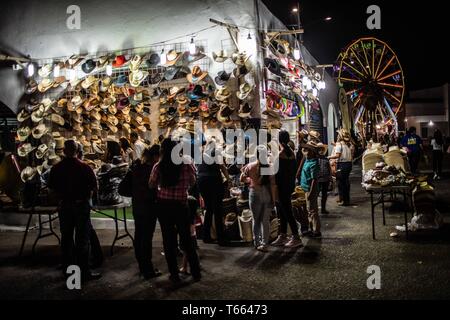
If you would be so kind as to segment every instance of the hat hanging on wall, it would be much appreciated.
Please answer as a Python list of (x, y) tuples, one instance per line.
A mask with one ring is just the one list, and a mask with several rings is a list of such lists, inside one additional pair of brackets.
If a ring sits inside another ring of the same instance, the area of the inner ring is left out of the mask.
[(214, 79), (217, 85), (221, 86), (225, 86), (229, 80), (231, 76), (231, 74), (226, 72), (227, 71), (220, 71)]
[(112, 64), (112, 67), (117, 68), (121, 67), (127, 64), (128, 62), (128, 61), (125, 56), (126, 55), (117, 55), (114, 60)]
[(91, 73), (96, 67), (97, 66), (96, 62), (93, 61), (95, 60), (89, 59), (82, 64), (81, 68), (84, 73), (87, 74)]
[(224, 50), (221, 50), (217, 52), (213, 52), (212, 56), (214, 61), (218, 63), (222, 63), (229, 59), (230, 58)]

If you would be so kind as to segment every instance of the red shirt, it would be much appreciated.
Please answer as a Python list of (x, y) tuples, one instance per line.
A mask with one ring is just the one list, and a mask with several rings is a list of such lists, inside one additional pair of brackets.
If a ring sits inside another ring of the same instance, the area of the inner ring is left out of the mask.
[(160, 184), (160, 175), (159, 162), (154, 167), (151, 174), (149, 181), (149, 185), (154, 188), (157, 188), (157, 199), (168, 200), (180, 201), (184, 202), (187, 201), (188, 189), (195, 184), (196, 179), (195, 168), (190, 164), (182, 164), (179, 180), (177, 185), (169, 187), (162, 187)]
[(91, 196), (91, 192), (97, 189), (97, 182), (95, 174), (90, 166), (76, 158), (65, 158), (60, 162), (51, 168), (48, 184), (49, 188), (55, 191), (61, 200), (72, 202), (70, 201), (88, 200)]

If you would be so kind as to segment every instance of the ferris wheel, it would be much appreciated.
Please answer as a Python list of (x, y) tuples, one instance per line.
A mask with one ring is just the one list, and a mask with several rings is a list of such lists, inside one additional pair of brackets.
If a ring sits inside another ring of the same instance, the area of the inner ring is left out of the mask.
[(390, 46), (378, 39), (371, 37), (365, 37), (353, 42), (342, 51), (334, 68), (338, 83), (345, 91), (351, 103), (351, 111), (355, 132), (367, 141), (378, 136), (379, 132), (398, 134), (398, 127), (397, 116), (402, 107), (405, 90), (405, 81), (403, 71), (397, 56)]

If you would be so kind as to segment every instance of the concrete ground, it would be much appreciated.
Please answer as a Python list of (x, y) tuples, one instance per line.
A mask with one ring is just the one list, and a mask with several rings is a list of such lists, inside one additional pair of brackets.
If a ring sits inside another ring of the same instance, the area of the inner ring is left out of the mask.
[[(355, 206), (348, 208), (337, 207), (333, 195), (329, 200), (330, 215), (322, 217), (323, 240), (304, 240), (305, 247), (297, 250), (286, 250), (272, 247), (267, 254), (256, 252), (252, 247), (230, 247), (224, 248), (213, 245), (200, 244), (201, 263), (204, 270), (202, 282), (194, 283), (186, 277), (186, 283), (179, 287), (172, 286), (167, 279), (167, 270), (164, 258), (160, 253), (162, 246), (160, 234), (156, 234), (154, 244), (154, 263), (166, 274), (156, 280), (146, 281), (139, 278), (131, 242), (127, 240), (120, 241), (113, 256), (109, 256), (109, 247), (113, 238), (113, 231), (101, 230), (99, 234), (106, 256), (102, 279), (90, 282), (77, 292), (67, 290), (59, 269), (59, 250), (56, 240), (51, 237), (40, 241), (35, 257), (30, 255), (32, 240), (37, 233), (31, 232), (24, 257), (17, 258), (22, 232), (0, 232), (0, 299), (257, 299), (450, 299), (450, 228), (447, 224), (441, 232), (412, 235), (408, 242), (402, 234), (397, 238), (391, 238), (390, 234), (403, 220), (402, 214), (393, 208), (387, 212), (387, 226), (383, 227), (380, 213), (376, 219), (377, 241), (372, 241), (369, 198), (360, 188), (360, 172), (355, 169), (352, 178), (352, 201)], [(448, 176), (444, 180), (437, 182), (438, 206), (448, 222), (450, 211), (450, 180)], [(367, 290), (366, 282), (369, 275), (366, 268), (374, 264), (381, 268), (381, 290)]]

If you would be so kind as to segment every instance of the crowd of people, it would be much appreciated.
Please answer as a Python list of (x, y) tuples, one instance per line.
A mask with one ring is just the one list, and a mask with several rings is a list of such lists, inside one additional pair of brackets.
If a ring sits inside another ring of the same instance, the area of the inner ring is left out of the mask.
[[(237, 167), (213, 162), (219, 146), (219, 140), (213, 137), (203, 143), (203, 162), (197, 166), (188, 155), (179, 154), (185, 161), (176, 165), (172, 157), (177, 141), (167, 138), (149, 147), (137, 136), (132, 136), (130, 141), (123, 139), (108, 146), (105, 156), (108, 160), (129, 163), (129, 169), (117, 189), (122, 196), (131, 198), (135, 225), (134, 250), (140, 273), (146, 279), (156, 278), (163, 273), (152, 264), (152, 240), (158, 220), (161, 229), (165, 257), (171, 281), (180, 282), (179, 272), (189, 273), (195, 281), (201, 280), (201, 269), (197, 253), (196, 230), (197, 213), (200, 203), (205, 210), (201, 237), (205, 244), (216, 243), (220, 246), (227, 246), (229, 241), (224, 233), (223, 199), (235, 180), (234, 176), (238, 175), (240, 184), (249, 188), (249, 206), (253, 216), (253, 241), (255, 249), (264, 253), (269, 251), (269, 246), (295, 248), (303, 246), (302, 237), (321, 238), (320, 213), (327, 214), (326, 204), (334, 167), (338, 183), (340, 205), (346, 206), (350, 204), (350, 189), (349, 176), (352, 166), (353, 149), (350, 134), (345, 130), (341, 130), (331, 156), (328, 156), (328, 146), (323, 144), (318, 133), (314, 131), (299, 133), (299, 153), (294, 152), (295, 147), (288, 132), (280, 131), (278, 139), (278, 168), (274, 171), (273, 144), (259, 145), (256, 149), (256, 160)], [(84, 280), (98, 279), (101, 275), (92, 271), (89, 261), (90, 251), (96, 252), (98, 262), (103, 260), (99, 243), (90, 220), (90, 212), (93, 196), (97, 191), (97, 180), (92, 168), (83, 161), (82, 148), (75, 140), (66, 140), (64, 147), (64, 159), (51, 168), (47, 186), (57, 194), (59, 201), (59, 214), (61, 222), (63, 270), (75, 263), (80, 266)], [(307, 223), (301, 223), (300, 230), (292, 209), (291, 196), (298, 185), (305, 192)], [(278, 236), (270, 243), (270, 218), (274, 211), (279, 220)], [(177, 258), (180, 248), (183, 255), (183, 263), (180, 269)], [(211, 231), (214, 220), (215, 241)], [(321, 212), (318, 203), (319, 195), (321, 199)]]

